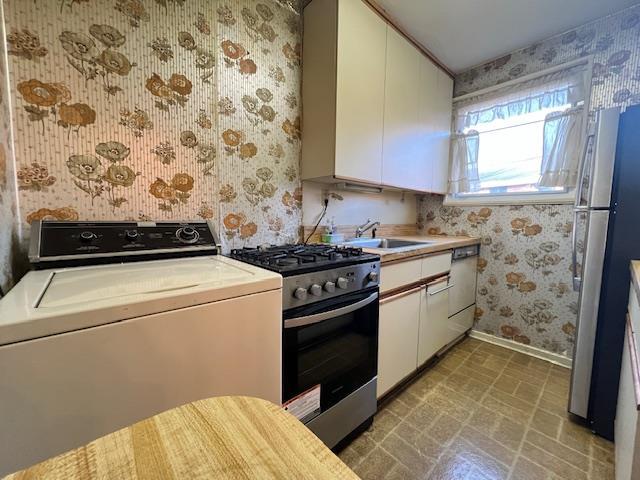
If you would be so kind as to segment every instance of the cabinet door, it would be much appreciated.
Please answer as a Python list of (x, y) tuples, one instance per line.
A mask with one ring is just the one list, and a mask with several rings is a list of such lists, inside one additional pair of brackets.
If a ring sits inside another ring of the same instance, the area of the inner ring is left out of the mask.
[(615, 467), (616, 479), (623, 480), (638, 478), (638, 473), (640, 469), (640, 459), (636, 458), (638, 454), (638, 438), (639, 434), (638, 427), (639, 419), (634, 384), (634, 367), (630, 347), (631, 340), (634, 336), (631, 323), (627, 321), (622, 358), (615, 424)]
[(380, 289), (383, 293), (418, 281), (422, 278), (421, 273), (423, 260), (419, 259), (414, 259), (391, 264), (384, 264), (381, 268), (381, 278)]
[(423, 364), (447, 344), (450, 333), (448, 323), (448, 277), (444, 277), (429, 284), (422, 294), (421, 308), (420, 312), (418, 352), (418, 366)]
[(435, 193), (446, 193), (448, 184), (449, 161), (449, 157), (451, 130), (452, 108), (453, 80), (441, 69), (437, 69), (437, 97), (435, 117), (436, 118), (435, 131), (435, 145), (433, 149), (432, 164), (432, 176), (431, 191)]
[(374, 183), (381, 184), (384, 101), (385, 87), (386, 23), (362, 1), (340, 0), (338, 15), (338, 34), (337, 59), (335, 165), (335, 176)]
[(445, 253), (428, 255), (421, 260), (421, 272), (422, 278), (429, 278), (440, 274), (441, 277), (451, 270), (452, 262), (452, 252), (450, 251)]
[(420, 81), (420, 61), (421, 55), (415, 47), (393, 29), (389, 27), (387, 33), (386, 78), (384, 106), (384, 118), (382, 184), (410, 189), (425, 190), (427, 175), (420, 169), (424, 168), (421, 155), (418, 97)]
[(640, 332), (640, 303), (638, 297), (636, 293), (635, 286), (632, 284), (630, 288), (629, 296), (628, 309), (629, 317), (631, 321), (631, 327), (634, 332)]
[(380, 306), (378, 372), (378, 399), (417, 368), (417, 344), (419, 325), (420, 307), (423, 288), (419, 288), (410, 293), (399, 294), (396, 298), (391, 297), (387, 300), (382, 300)]
[(437, 147), (436, 128), (438, 122), (437, 111), (440, 103), (437, 97), (439, 92), (438, 87), (438, 68), (427, 58), (421, 55), (420, 64), (419, 108), (419, 124), (421, 133), (420, 140), (420, 150), (419, 155), (421, 159), (421, 167), (418, 172), (425, 177), (424, 186), (426, 191), (433, 191), (433, 165), (435, 160), (434, 153)]

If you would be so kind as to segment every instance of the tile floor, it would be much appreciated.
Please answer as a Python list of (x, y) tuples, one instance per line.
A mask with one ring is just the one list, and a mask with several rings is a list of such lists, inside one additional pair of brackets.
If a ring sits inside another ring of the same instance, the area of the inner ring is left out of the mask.
[(440, 361), (389, 402), (382, 407), (370, 429), (357, 438), (338, 455), (363, 479), (430, 479), (434, 480), (503, 479), (533, 480), (614, 479), (614, 457), (613, 444), (570, 422), (566, 414), (569, 377), (569, 370), (498, 346), (468, 338), (456, 346)]

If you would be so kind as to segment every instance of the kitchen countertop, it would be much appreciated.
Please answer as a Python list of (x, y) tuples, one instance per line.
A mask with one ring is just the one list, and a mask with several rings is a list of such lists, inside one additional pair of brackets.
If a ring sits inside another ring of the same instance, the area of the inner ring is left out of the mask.
[(359, 479), (356, 475), (309, 430), (294, 417), (276, 405), (261, 399), (245, 397), (217, 397), (187, 404), (165, 412), (103, 437), (83, 446), (6, 477), (4, 479), (35, 478), (48, 480), (113, 478), (124, 479), (309, 479)]
[(636, 293), (638, 297), (640, 303), (640, 260), (636, 260), (631, 262), (631, 279)]
[(394, 249), (363, 248), (363, 251), (380, 255), (382, 264), (394, 261), (431, 254), (466, 246), (480, 244), (480, 238), (476, 237), (462, 236), (445, 236), (441, 235), (433, 236), (413, 235), (411, 236), (393, 236), (394, 239), (408, 240), (413, 241), (424, 241), (433, 242), (428, 245), (420, 246), (412, 246)]

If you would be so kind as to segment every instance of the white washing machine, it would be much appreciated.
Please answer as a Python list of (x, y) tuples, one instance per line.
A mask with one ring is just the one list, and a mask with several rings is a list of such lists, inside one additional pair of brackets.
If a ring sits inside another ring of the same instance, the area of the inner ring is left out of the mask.
[[(282, 276), (217, 254), (215, 236), (207, 223), (186, 225), (165, 223), (74, 223), (50, 222), (34, 226), (33, 259), (40, 266), (84, 263), (84, 266), (49, 268), (29, 272), (0, 302), (0, 476), (28, 466), (163, 411), (197, 399), (221, 395), (249, 395), (281, 403)], [(97, 262), (116, 261), (121, 263), (91, 265)], [(143, 258), (169, 258), (148, 261)]]

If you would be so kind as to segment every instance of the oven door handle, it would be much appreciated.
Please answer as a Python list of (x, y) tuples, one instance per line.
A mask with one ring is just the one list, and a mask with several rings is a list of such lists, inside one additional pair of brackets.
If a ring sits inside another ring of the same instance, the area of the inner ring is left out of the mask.
[(320, 313), (307, 316), (284, 320), (284, 327), (285, 329), (305, 326), (321, 322), (328, 319), (353, 312), (372, 303), (373, 302), (378, 299), (379, 294), (376, 292), (366, 298), (351, 305)]

